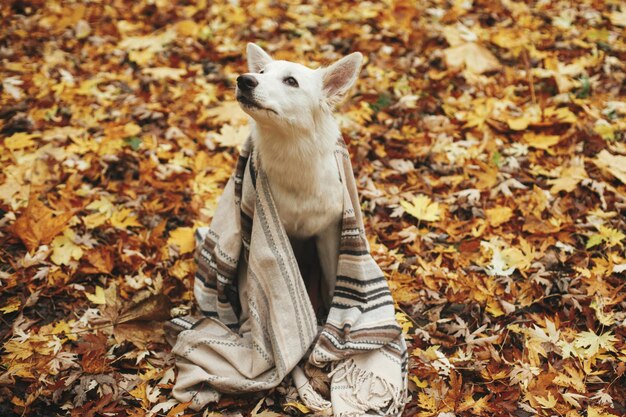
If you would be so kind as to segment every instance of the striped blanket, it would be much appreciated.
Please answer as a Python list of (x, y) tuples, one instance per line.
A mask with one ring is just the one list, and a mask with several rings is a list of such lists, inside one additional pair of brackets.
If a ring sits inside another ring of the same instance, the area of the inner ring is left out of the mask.
[[(400, 328), (395, 319), (393, 301), (383, 273), (371, 256), (365, 235), (355, 181), (347, 149), (342, 139), (338, 141), (335, 154), (344, 189), (344, 206), (336, 287), (327, 319), (319, 326), (288, 237), (279, 219), (266, 176), (255, 152), (252, 139), (248, 139), (241, 152), (234, 175), (226, 185), (210, 227), (195, 233), (200, 243), (196, 252), (197, 268), (194, 291), (200, 315), (175, 318), (168, 324), (168, 338), (173, 345), (178, 371), (173, 396), (181, 402), (190, 402), (197, 409), (218, 400), (220, 393), (240, 393), (269, 389), (278, 386), (290, 373), (302, 402), (308, 407), (323, 414), (338, 416), (400, 415), (406, 402), (407, 360), (406, 347)], [(320, 385), (309, 376), (320, 369), (330, 383), (329, 399), (314, 388)]]

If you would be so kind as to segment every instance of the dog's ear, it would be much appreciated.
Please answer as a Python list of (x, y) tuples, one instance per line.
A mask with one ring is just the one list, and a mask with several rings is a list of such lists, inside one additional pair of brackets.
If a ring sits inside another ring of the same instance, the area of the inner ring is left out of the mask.
[(344, 57), (333, 64), (329, 67), (324, 69), (322, 74), (323, 84), (323, 90), (327, 100), (331, 106), (340, 102), (348, 91), (354, 84), (359, 74), (363, 58), (362, 53), (355, 52)]
[(273, 60), (270, 55), (265, 52), (262, 48), (257, 45), (253, 43), (247, 43), (247, 59), (249, 71), (253, 73), (257, 73), (263, 69), (263, 67)]

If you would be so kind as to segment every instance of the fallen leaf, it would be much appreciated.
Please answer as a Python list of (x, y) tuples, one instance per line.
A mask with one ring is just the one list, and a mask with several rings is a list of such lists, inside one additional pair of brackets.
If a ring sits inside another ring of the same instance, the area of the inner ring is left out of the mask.
[(607, 247), (611, 247), (617, 245), (623, 247), (621, 242), (626, 236), (625, 234), (620, 231), (606, 226), (600, 225), (598, 227), (599, 233), (590, 236), (588, 241), (585, 247), (587, 249), (591, 248), (601, 243), (606, 243)]
[(605, 170), (618, 179), (624, 184), (626, 184), (626, 156), (618, 155), (613, 155), (604, 149), (598, 153), (596, 157), (593, 161), (600, 169)]
[(585, 331), (578, 334), (574, 343), (576, 346), (585, 350), (585, 356), (589, 358), (599, 353), (601, 349), (605, 351), (615, 351), (614, 343), (618, 341), (616, 337), (609, 332), (607, 332), (599, 336), (593, 332), (589, 331)]
[(177, 81), (181, 79), (182, 76), (186, 74), (187, 71), (185, 69), (164, 67), (157, 67), (153, 68), (144, 68), (141, 72), (155, 79), (159, 79), (160, 80), (165, 79), (169, 79)]
[(558, 135), (554, 135), (538, 134), (532, 132), (528, 132), (523, 135), (523, 140), (530, 146), (538, 149), (542, 149), (546, 150), (559, 143), (563, 136)]
[(171, 231), (167, 242), (169, 246), (170, 245), (176, 245), (179, 249), (179, 254), (183, 254), (191, 252), (194, 250), (195, 246), (194, 229), (190, 227), (182, 227)]
[(455, 68), (464, 67), (471, 72), (475, 74), (482, 74), (502, 69), (501, 65), (497, 58), (487, 49), (483, 46), (473, 42), (469, 42), (464, 44), (448, 48), (443, 51), (446, 63), (448, 67)]
[(440, 208), (438, 203), (432, 201), (427, 195), (418, 195), (412, 199), (412, 202), (402, 201), (399, 203), (405, 211), (407, 213), (419, 220), (428, 222), (432, 221), (436, 221), (440, 219)]
[(234, 126), (227, 124), (220, 129), (219, 134), (213, 134), (212, 137), (216, 142), (222, 146), (227, 147), (239, 147), (243, 145), (248, 137), (250, 132), (249, 126)]
[(297, 409), (300, 412), (306, 414), (310, 413), (311, 411), (308, 407), (303, 404), (299, 402), (293, 401), (284, 404), (284, 408), (289, 408), (289, 407)]
[(513, 214), (513, 210), (508, 207), (495, 207), (484, 211), (489, 222), (492, 226), (497, 227), (507, 222), (512, 218)]
[(64, 234), (54, 238), (51, 244), (52, 251), (51, 260), (58, 265), (69, 265), (72, 260), (77, 261), (82, 257), (84, 252), (80, 246), (74, 243), (75, 235), (71, 229), (67, 229)]
[(4, 314), (8, 314), (13, 312), (18, 311), (21, 306), (21, 301), (19, 297), (11, 297), (4, 306), (0, 307), (0, 311)]
[(31, 192), (31, 196), (27, 207), (13, 225), (13, 231), (24, 243), (31, 252), (41, 244), (48, 244), (60, 233), (65, 229), (70, 218), (74, 215), (74, 211), (69, 211), (58, 212), (50, 209), (44, 204)]
[(204, 116), (210, 119), (214, 119), (215, 122), (224, 123), (228, 125), (238, 126), (247, 122), (248, 118), (247, 114), (242, 109), (237, 101), (225, 101), (218, 106), (207, 110), (204, 112)]
[(540, 404), (541, 408), (548, 409), (554, 409), (557, 404), (557, 400), (550, 391), (549, 391), (546, 397), (542, 397), (538, 396), (534, 398), (539, 404)]
[(561, 172), (559, 178), (548, 180), (548, 184), (552, 185), (550, 191), (552, 194), (556, 194), (560, 191), (573, 192), (580, 182), (588, 177), (582, 160), (578, 159), (574, 159), (569, 166), (565, 167)]
[(106, 302), (105, 293), (103, 288), (99, 286), (96, 286), (94, 294), (86, 293), (85, 294), (88, 300), (95, 304), (102, 305), (106, 304)]
[(19, 132), (12, 135), (8, 137), (4, 140), (4, 146), (9, 150), (13, 151), (30, 147), (35, 145), (36, 143), (33, 139), (41, 136), (37, 134), (28, 134), (23, 132)]
[(607, 412), (603, 411), (600, 407), (589, 406), (587, 409), (587, 417), (618, 417), (617, 415)]
[(114, 269), (114, 258), (111, 252), (103, 248), (104, 249), (92, 249), (85, 252), (82, 259), (88, 262), (88, 264), (81, 267), (82, 273), (93, 274), (101, 273), (108, 274)]
[(116, 211), (112, 214), (110, 219), (111, 225), (119, 229), (126, 229), (129, 227), (141, 227), (142, 225), (137, 219), (137, 217), (133, 214), (131, 209), (125, 208)]

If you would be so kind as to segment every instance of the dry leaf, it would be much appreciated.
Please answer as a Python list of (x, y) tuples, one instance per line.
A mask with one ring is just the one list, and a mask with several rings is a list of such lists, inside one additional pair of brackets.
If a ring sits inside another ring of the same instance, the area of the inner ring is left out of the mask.
[(419, 195), (414, 197), (411, 203), (405, 201), (401, 201), (400, 204), (405, 211), (407, 213), (419, 220), (424, 221), (436, 221), (440, 219), (440, 208), (438, 203), (432, 201), (427, 195)]
[(194, 250), (195, 246), (194, 230), (190, 227), (182, 227), (171, 231), (170, 236), (167, 241), (168, 245), (176, 245), (178, 248), (179, 254), (183, 254), (191, 252)]
[(106, 304), (106, 300), (105, 293), (103, 288), (99, 286), (98, 285), (95, 289), (95, 293), (94, 294), (86, 293), (85, 294), (87, 298), (88, 299), (93, 303), (95, 304), (102, 305)]
[(24, 243), (31, 252), (41, 244), (48, 244), (60, 233), (65, 229), (70, 218), (74, 215), (74, 211), (69, 211), (57, 212), (50, 209), (45, 205), (32, 193), (28, 205), (21, 215), (13, 225), (13, 231)]
[(249, 135), (250, 130), (248, 126), (240, 126), (236, 127), (227, 124), (222, 127), (219, 134), (215, 134), (211, 137), (222, 146), (229, 147), (238, 147), (242, 146), (245, 142)]
[(75, 236), (74, 232), (69, 229), (62, 234), (54, 238), (50, 246), (52, 250), (51, 260), (58, 265), (69, 265), (72, 260), (77, 261), (83, 256), (83, 251), (81, 247), (74, 242)]
[(626, 184), (626, 156), (620, 155), (613, 155), (605, 149), (601, 150), (593, 161), (599, 168), (607, 171), (616, 178), (620, 180), (624, 184)]
[(469, 42), (461, 45), (448, 48), (443, 51), (447, 66), (453, 68), (465, 67), (466, 69), (475, 74), (482, 74), (502, 69), (501, 65), (496, 57), (487, 49), (483, 46), (472, 42)]
[(497, 207), (485, 210), (485, 213), (490, 224), (495, 227), (499, 226), (509, 221), (513, 215), (513, 210), (508, 207)]

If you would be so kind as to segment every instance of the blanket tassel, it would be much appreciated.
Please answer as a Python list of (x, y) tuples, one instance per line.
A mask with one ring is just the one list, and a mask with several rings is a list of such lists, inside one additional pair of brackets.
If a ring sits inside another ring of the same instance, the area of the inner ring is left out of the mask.
[(322, 396), (313, 389), (302, 369), (298, 365), (292, 370), (292, 375), (299, 397), (308, 408), (316, 412), (322, 412), (329, 411), (332, 415), (332, 406), (330, 402), (325, 400)]
[[(349, 387), (351, 392), (341, 394), (341, 397), (345, 402), (359, 411), (358, 413), (342, 413), (334, 415), (337, 417), (348, 417), (368, 415), (374, 415), (395, 416), (400, 414), (404, 408), (407, 394), (405, 390), (390, 383), (385, 379), (369, 371), (362, 369), (351, 359), (342, 362), (329, 374), (333, 385), (343, 382)], [(364, 398), (364, 393), (361, 387), (369, 387), (366, 398)]]

